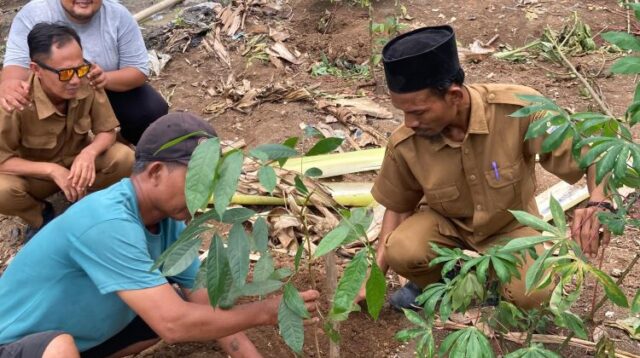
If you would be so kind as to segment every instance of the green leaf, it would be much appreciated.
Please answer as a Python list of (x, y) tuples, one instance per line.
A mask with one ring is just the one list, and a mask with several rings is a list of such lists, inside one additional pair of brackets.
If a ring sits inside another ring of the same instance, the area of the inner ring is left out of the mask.
[(309, 195), (309, 191), (308, 189), (299, 175), (296, 175), (294, 179), (294, 181), (295, 187), (299, 194), (305, 196)]
[(589, 166), (603, 153), (613, 146), (614, 144), (611, 140), (606, 142), (601, 142), (595, 145), (580, 159), (579, 163), (581, 168), (585, 168)]
[(301, 354), (304, 343), (304, 329), (303, 318), (290, 309), (283, 299), (280, 303), (278, 313), (278, 322), (280, 333), (287, 345), (296, 353)]
[(261, 166), (258, 172), (258, 178), (260, 183), (268, 193), (272, 193), (275, 188), (277, 183), (277, 179), (275, 171), (271, 166)]
[(228, 279), (231, 275), (225, 247), (220, 236), (216, 233), (211, 241), (207, 261), (207, 287), (209, 299), (212, 306), (216, 307), (221, 297), (228, 288), (227, 284)]
[(614, 170), (614, 174), (616, 179), (620, 180), (626, 176), (627, 166), (627, 161), (629, 157), (631, 151), (629, 147), (624, 146), (616, 159)]
[(386, 282), (385, 277), (381, 270), (375, 262), (373, 262), (371, 268), (369, 277), (366, 283), (366, 300), (369, 313), (376, 321), (384, 304), (386, 293)]
[(519, 252), (529, 248), (533, 248), (540, 244), (551, 240), (552, 238), (548, 236), (538, 235), (540, 236), (535, 236), (516, 238), (510, 239), (504, 247), (499, 248), (498, 252), (509, 253)]
[[(288, 158), (298, 155), (298, 152), (294, 149), (288, 146), (281, 144), (275, 144), (269, 143), (271, 144), (266, 144), (260, 145), (254, 148), (254, 150), (259, 151), (266, 154), (269, 160), (274, 160)], [(249, 152), (253, 154), (253, 151)]]
[(249, 257), (250, 253), (249, 241), (244, 228), (242, 224), (236, 222), (229, 231), (228, 242), (228, 258), (233, 280), (236, 286), (241, 287), (244, 285), (248, 274), (250, 261)]
[(282, 280), (292, 275), (293, 272), (288, 268), (281, 268), (276, 270), (271, 274), (269, 278), (275, 280)]
[(325, 138), (325, 137), (319, 130), (312, 126), (308, 125), (307, 124), (304, 128), (304, 133), (305, 137)]
[(395, 334), (395, 339), (401, 342), (407, 342), (414, 339), (418, 336), (422, 334), (426, 331), (422, 328), (412, 328), (410, 329), (405, 329), (400, 331)]
[(299, 244), (294, 258), (294, 263), (295, 271), (297, 272), (299, 268), (299, 267), (303, 252), (304, 252), (304, 248), (302, 244)]
[(266, 221), (263, 217), (258, 217), (253, 226), (252, 234), (257, 251), (263, 253), (267, 252), (268, 247), (269, 237), (268, 225)]
[(484, 285), (487, 279), (487, 272), (489, 265), (490, 262), (490, 258), (485, 256), (481, 262), (477, 265), (476, 270), (476, 275), (478, 279), (479, 283), (483, 284)]
[(499, 258), (495, 257), (491, 257), (491, 262), (495, 272), (499, 280), (502, 284), (504, 284), (508, 283), (511, 279), (510, 273), (509, 272), (505, 265)]
[(201, 130), (199, 131), (192, 132), (174, 139), (162, 145), (158, 150), (154, 152), (154, 156), (156, 155), (163, 150), (176, 145), (177, 144), (184, 141), (189, 138), (197, 136), (211, 138), (216, 138), (213, 135), (204, 131)]
[(218, 138), (211, 138), (198, 145), (194, 151), (188, 164), (185, 187), (185, 193), (188, 209), (191, 215), (208, 204), (212, 191), (211, 185), (214, 178), (217, 165), (220, 158), (220, 142)]
[(325, 138), (318, 141), (304, 156), (314, 156), (329, 153), (336, 149), (341, 145), (345, 138), (329, 137), (330, 138)]
[(198, 257), (199, 252), (198, 251), (202, 242), (200, 239), (193, 239), (188, 241), (184, 241), (175, 247), (174, 246), (166, 258), (162, 266), (162, 274), (165, 276), (174, 276), (179, 274), (191, 265)]
[[(178, 239), (158, 257), (152, 266), (149, 270), (150, 272), (159, 268), (163, 265), (168, 257), (171, 256), (173, 251), (180, 246), (187, 242), (189, 242), (203, 233), (210, 230), (209, 228), (203, 227), (195, 227), (191, 228), (187, 227), (180, 235)], [(167, 264), (167, 269), (169, 266)]]
[(626, 50), (640, 51), (640, 40), (637, 39), (636, 36), (629, 34), (625, 32), (605, 32), (600, 35), (604, 40)]
[(343, 241), (345, 240), (350, 230), (349, 227), (339, 225), (324, 236), (321, 240), (313, 255), (316, 258), (320, 257), (337, 248), (342, 245)]
[(420, 327), (426, 328), (430, 327), (428, 323), (419, 313), (412, 310), (403, 308), (404, 309), (402, 309), (404, 313), (406, 318), (412, 323)]
[(241, 288), (242, 295), (247, 296), (264, 296), (278, 290), (283, 286), (283, 282), (277, 280), (267, 279), (269, 280), (248, 283)]
[(617, 158), (621, 151), (624, 146), (613, 146), (604, 156), (601, 160), (596, 163), (596, 183), (598, 184), (601, 182), (605, 175), (612, 171), (613, 167), (615, 164)]
[(632, 302), (631, 311), (632, 314), (636, 314), (640, 313), (640, 290), (638, 290)]
[(552, 233), (557, 234), (558, 230), (554, 227), (545, 221), (541, 219), (536, 216), (526, 212), (525, 211), (509, 210), (519, 223), (537, 230), (542, 232), (546, 231)]
[(531, 292), (532, 290), (540, 280), (544, 273), (544, 263), (550, 255), (553, 250), (557, 249), (558, 245), (559, 244), (555, 244), (552, 248), (544, 251), (534, 262), (527, 271), (525, 279), (525, 284), (527, 292)]
[(361, 250), (346, 267), (337, 287), (334, 297), (331, 309), (331, 315), (336, 317), (338, 321), (342, 318), (346, 319), (346, 315), (352, 310), (354, 300), (358, 293), (366, 277), (368, 264), (367, 261), (366, 250)]
[(239, 177), (241, 173), (243, 161), (243, 154), (238, 151), (232, 151), (225, 156), (220, 167), (218, 178), (215, 185), (214, 198), (215, 209), (220, 216), (225, 212), (237, 187)]
[(568, 133), (569, 133), (570, 123), (564, 123), (553, 130), (553, 132), (546, 137), (543, 142), (541, 149), (542, 153), (547, 153), (552, 151), (559, 147), (566, 138)]
[(213, 211), (212, 212), (217, 217), (213, 218), (219, 222), (232, 224), (244, 222), (252, 217), (256, 214), (253, 210), (247, 208), (241, 207), (231, 208), (224, 212), (221, 218), (217, 215), (217, 212)]
[(593, 274), (603, 287), (605, 291), (606, 296), (614, 303), (619, 306), (624, 307), (629, 307), (629, 304), (625, 295), (622, 291), (613, 280), (612, 278), (600, 270), (594, 267), (588, 266), (589, 271)]
[[(463, 335), (467, 334), (468, 327), (467, 329), (463, 329), (450, 334), (443, 340), (440, 346), (439, 353), (440, 356), (445, 356), (445, 354), (451, 350), (457, 342), (461, 339)], [(456, 356), (450, 355), (452, 358)], [(468, 334), (467, 337), (468, 339)], [(466, 339), (465, 342), (466, 344)], [(462, 343), (464, 342), (459, 342)]]
[(558, 201), (551, 194), (550, 199), (550, 211), (551, 211), (555, 226), (558, 230), (557, 231), (560, 235), (558, 236), (564, 236), (567, 229), (567, 225), (565, 216), (564, 211), (562, 207)]
[(435, 347), (435, 343), (431, 329), (429, 329), (421, 338), (418, 342), (416, 346), (416, 352), (418, 357), (436, 357)]
[(270, 278), (274, 272), (274, 265), (272, 257), (267, 253), (262, 253), (261, 257), (256, 263), (254, 267), (253, 281), (264, 281)]
[(588, 335), (586, 330), (582, 321), (579, 317), (572, 313), (568, 311), (561, 313), (560, 318), (561, 316), (561, 322), (565, 324), (561, 326), (571, 329), (575, 333), (578, 338), (584, 339), (588, 339)]
[(533, 105), (521, 108), (515, 112), (512, 113), (508, 116), (518, 118), (524, 117), (528, 117), (540, 111), (545, 110), (554, 110), (558, 107), (556, 106), (552, 106), (548, 104), (536, 104), (538, 105)]
[[(283, 145), (288, 147), (294, 149), (298, 143), (300, 138), (293, 136), (295, 137), (290, 137), (286, 139), (283, 143)], [(278, 159), (279, 166), (282, 167), (284, 166), (288, 158), (280, 158), (282, 159)]]
[(530, 124), (525, 135), (525, 140), (537, 137), (543, 134), (548, 130), (549, 126), (549, 122), (555, 117), (551, 115), (547, 115), (540, 119), (535, 121)]
[(544, 349), (542, 345), (534, 343), (529, 347), (522, 348), (508, 354), (503, 357), (505, 358), (563, 358), (555, 352)]
[(292, 311), (297, 315), (303, 318), (310, 318), (310, 315), (305, 306), (304, 302), (296, 288), (289, 282), (284, 287), (283, 300), (288, 308)]
[(633, 74), (640, 73), (640, 57), (631, 56), (627, 56), (622, 58), (618, 60), (611, 66), (610, 70), (612, 73), (627, 74)]
[(323, 175), (323, 173), (321, 169), (314, 167), (307, 169), (304, 174), (305, 176), (312, 177), (319, 177)]

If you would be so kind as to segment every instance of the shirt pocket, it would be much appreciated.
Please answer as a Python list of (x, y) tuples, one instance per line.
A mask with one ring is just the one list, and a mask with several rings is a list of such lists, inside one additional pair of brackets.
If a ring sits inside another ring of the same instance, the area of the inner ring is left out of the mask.
[(76, 120), (73, 125), (74, 132), (81, 135), (86, 134), (91, 130), (91, 117), (87, 115), (85, 115)]
[(485, 177), (488, 184), (488, 188), (489, 202), (493, 204), (495, 208), (499, 210), (512, 209), (522, 209), (521, 186), (521, 182), (523, 175), (523, 160), (519, 158), (516, 162), (509, 164), (498, 165), (497, 169), (493, 169), (485, 171)]
[(443, 215), (453, 217), (457, 216), (460, 214), (462, 207), (458, 201), (460, 196), (460, 192), (456, 184), (453, 185), (439, 188), (431, 188), (425, 191), (424, 196), (426, 201), (430, 208)]
[(24, 147), (32, 149), (52, 149), (57, 146), (60, 133), (64, 130), (64, 121), (52, 120), (48, 120), (44, 123), (40, 122), (35, 125), (22, 126), (23, 135), (21, 137), (21, 143)]

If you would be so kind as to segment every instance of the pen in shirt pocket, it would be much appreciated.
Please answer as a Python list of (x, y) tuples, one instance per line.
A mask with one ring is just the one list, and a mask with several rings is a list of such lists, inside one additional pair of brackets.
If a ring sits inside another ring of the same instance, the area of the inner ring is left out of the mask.
[(497, 163), (496, 161), (492, 161), (492, 163), (491, 165), (494, 172), (495, 177), (498, 181), (500, 180), (500, 176)]

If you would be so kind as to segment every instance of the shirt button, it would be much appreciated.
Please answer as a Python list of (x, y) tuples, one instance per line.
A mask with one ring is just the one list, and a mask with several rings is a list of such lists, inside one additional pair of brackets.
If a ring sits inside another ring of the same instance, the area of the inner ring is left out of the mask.
[(496, 99), (495, 98), (495, 94), (491, 93), (490, 93), (487, 98), (490, 100)]
[(477, 205), (476, 208), (478, 210), (482, 210), (482, 206), (481, 205)]
[(476, 180), (476, 176), (472, 174), (472, 175), (469, 176), (469, 178), (471, 181), (475, 181)]
[(468, 148), (464, 148), (463, 152), (464, 154), (468, 154), (469, 153), (469, 149)]

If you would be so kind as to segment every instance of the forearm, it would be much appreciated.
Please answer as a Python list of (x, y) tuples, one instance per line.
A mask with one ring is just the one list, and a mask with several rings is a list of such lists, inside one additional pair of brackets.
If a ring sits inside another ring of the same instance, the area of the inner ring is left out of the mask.
[(385, 250), (385, 245), (387, 237), (390, 234), (406, 219), (414, 213), (412, 212), (400, 213), (392, 211), (387, 208), (383, 217), (382, 225), (380, 233), (378, 238), (378, 242), (376, 254), (376, 262), (384, 274), (388, 269), (388, 265), (386, 262), (384, 254)]
[(587, 184), (590, 195), (590, 201), (595, 201), (599, 202), (607, 199), (607, 197), (605, 193), (606, 181), (607, 178), (605, 177), (600, 184), (596, 184), (596, 168), (595, 164), (590, 166), (587, 170)]
[(50, 179), (54, 168), (57, 164), (53, 163), (32, 161), (17, 157), (13, 157), (0, 164), (0, 173), (45, 179)]
[(141, 86), (146, 82), (146, 77), (139, 69), (128, 67), (113, 71), (105, 72), (107, 79), (105, 89), (116, 92), (124, 92)]
[(96, 135), (91, 143), (86, 147), (83, 150), (91, 153), (96, 157), (102, 154), (114, 144), (116, 140), (116, 134), (115, 129), (107, 132), (101, 132)]
[(29, 78), (30, 70), (24, 67), (13, 65), (9, 65), (2, 68), (2, 71), (0, 73), (0, 83), (9, 80), (18, 80), (25, 81)]

